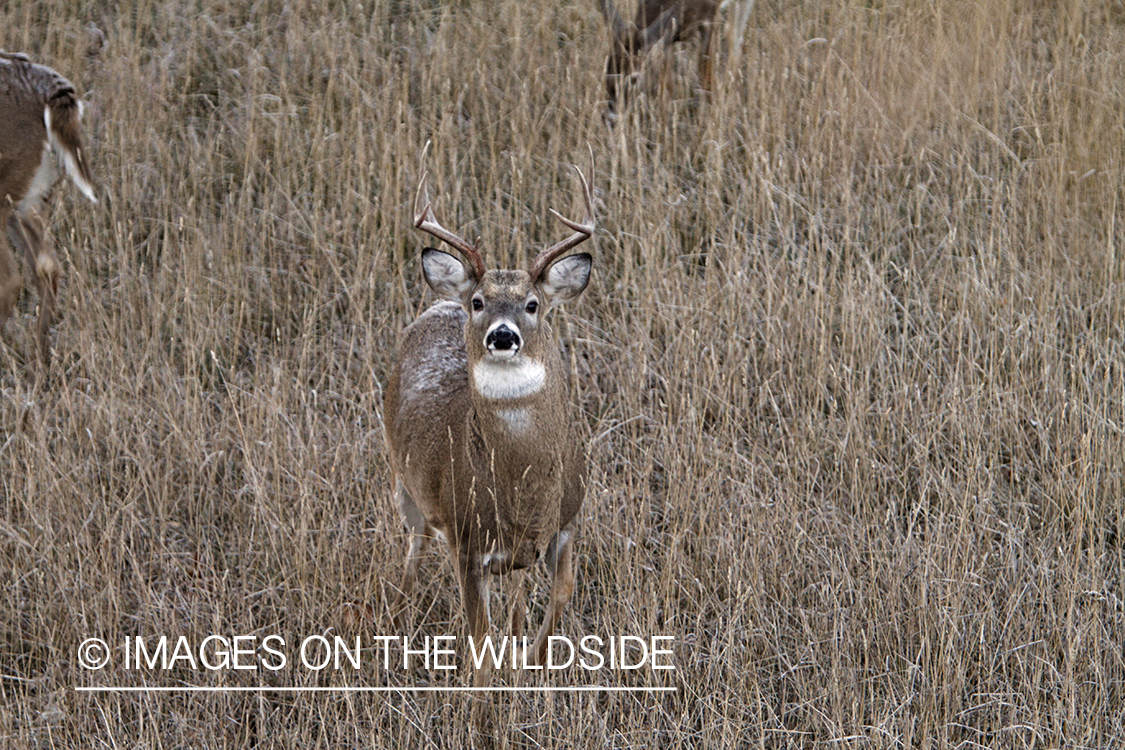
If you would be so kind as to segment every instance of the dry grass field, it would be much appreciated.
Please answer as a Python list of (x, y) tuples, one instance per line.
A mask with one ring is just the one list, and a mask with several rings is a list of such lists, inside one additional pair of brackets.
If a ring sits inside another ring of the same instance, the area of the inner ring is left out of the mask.
[[(0, 5), (0, 49), (26, 52), (70, 77), (91, 104), (85, 128), (101, 202), (91, 206), (70, 186), (57, 192), (51, 226), (65, 269), (49, 377), (35, 379), (34, 294), (25, 294), (0, 343), (0, 700), (0, 746), (14, 748), (459, 748), (470, 742), (471, 695), (427, 692), (84, 693), (81, 686), (465, 686), (466, 670), (297, 667), (292, 647), (311, 634), (395, 634), (384, 603), (401, 572), (406, 536), (391, 499), (382, 432), (382, 394), (400, 330), (434, 298), (423, 283), (410, 208), (427, 139), (434, 205), (445, 225), (481, 241), (490, 264), (517, 265), (567, 232), (547, 211), (582, 214), (572, 167), (595, 155), (598, 228), (591, 288), (555, 316), (590, 445), (591, 479), (577, 549), (578, 587), (559, 627), (562, 635), (673, 635), (675, 670), (497, 672), (496, 685), (675, 686), (676, 692), (492, 693), (498, 747), (791, 748), (1125, 748), (1125, 7), (1121, 0), (758, 0), (740, 47), (724, 32), (710, 102), (693, 91), (694, 49), (670, 50), (674, 85), (640, 92), (612, 131), (602, 121), (607, 30), (593, 0), (560, 4), (537, 0), (181, 0), (21, 0)], [(126, 669), (126, 637), (284, 636), (292, 657), (284, 670)], [(427, 560), (414, 608), (412, 639), (465, 632), (448, 557), (438, 549)], [(97, 672), (79, 665), (79, 643), (92, 636), (112, 645), (111, 665)], [(106, 32), (102, 57), (87, 60), (86, 23)], [(533, 575), (532, 625), (544, 612), (546, 575)], [(355, 603), (372, 605), (373, 617), (347, 627)]]

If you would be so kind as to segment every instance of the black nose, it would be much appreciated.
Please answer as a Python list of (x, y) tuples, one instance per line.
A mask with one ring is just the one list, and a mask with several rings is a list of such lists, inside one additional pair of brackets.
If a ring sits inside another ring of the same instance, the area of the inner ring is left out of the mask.
[(520, 344), (520, 338), (518, 333), (514, 331), (506, 325), (501, 325), (489, 333), (486, 338), (486, 346), (491, 349), (501, 350), (505, 351), (514, 348), (518, 348)]

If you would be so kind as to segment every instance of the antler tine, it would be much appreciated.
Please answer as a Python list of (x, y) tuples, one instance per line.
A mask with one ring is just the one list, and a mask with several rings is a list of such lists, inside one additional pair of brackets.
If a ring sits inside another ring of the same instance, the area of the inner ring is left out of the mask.
[[(477, 278), (483, 277), (485, 270), (483, 259), (477, 247), (442, 226), (437, 220), (433, 212), (426, 184), (427, 172), (423, 172), (416, 194), (414, 205), (414, 223), (415, 227), (443, 241), (460, 252), (472, 266)], [(420, 203), (424, 206), (419, 210)]]
[[(540, 275), (561, 255), (591, 237), (596, 229), (594, 217), (592, 194), (589, 181), (579, 168), (575, 165), (575, 169), (581, 184), (586, 210), (586, 216), (582, 223), (575, 222), (564, 217), (552, 208), (548, 210), (565, 225), (573, 230), (574, 234), (541, 252), (534, 261), (529, 272), (533, 283), (538, 281)], [(591, 157), (590, 180), (593, 180), (594, 168), (593, 154), (591, 148)]]

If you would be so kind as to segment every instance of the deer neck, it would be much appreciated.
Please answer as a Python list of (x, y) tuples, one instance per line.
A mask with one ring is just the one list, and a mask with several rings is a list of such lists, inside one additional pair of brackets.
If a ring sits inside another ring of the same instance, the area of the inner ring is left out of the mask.
[[(503, 561), (518, 568), (532, 564), (543, 551), (550, 536), (546, 530), (557, 528), (563, 489), (564, 452), (570, 445), (569, 434), (559, 435), (567, 430), (565, 392), (548, 367), (537, 390), (528, 389), (508, 398), (487, 398), (473, 382), (466, 437), (473, 475), (486, 478), (479, 489), (493, 502), (480, 544), (486, 544), (491, 536)], [(528, 383), (533, 383), (540, 377), (533, 371), (526, 373)]]
[(557, 437), (550, 434), (566, 421), (559, 419), (559, 412), (565, 408), (565, 397), (554, 374), (556, 363), (527, 358), (517, 362), (492, 362), (486, 359), (477, 362), (471, 367), (470, 387), (473, 408), (471, 416), (476, 428), (489, 447), (506, 455), (541, 454), (547, 447), (556, 443)]

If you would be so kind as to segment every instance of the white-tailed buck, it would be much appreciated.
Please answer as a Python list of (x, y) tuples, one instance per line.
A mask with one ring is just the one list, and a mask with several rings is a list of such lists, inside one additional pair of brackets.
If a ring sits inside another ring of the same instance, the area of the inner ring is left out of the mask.
[[(37, 340), (41, 359), (46, 364), (50, 359), (49, 327), (54, 313), (61, 267), (46, 236), (46, 205), (54, 188), (67, 175), (84, 195), (96, 202), (82, 143), (80, 124), (82, 106), (71, 83), (52, 69), (32, 63), (25, 55), (0, 52), (0, 221), (12, 246), (23, 251), (29, 273), (34, 274), (39, 297)], [(13, 254), (7, 243), (0, 242), (0, 332), (18, 299), (23, 282)]]
[(715, 17), (720, 4), (715, 0), (640, 0), (635, 20), (631, 25), (624, 21), (612, 0), (598, 0), (599, 7), (609, 26), (611, 34), (611, 49), (606, 65), (607, 117), (612, 123), (627, 95), (627, 89), (638, 71), (643, 54), (659, 41), (669, 44), (699, 36), (698, 69), (701, 89), (709, 93), (713, 87), (712, 61)]
[[(574, 428), (575, 416), (568, 399), (568, 373), (546, 317), (550, 309), (581, 294), (588, 282), (593, 258), (587, 253), (563, 255), (595, 232), (589, 176), (579, 174), (587, 215), (581, 224), (552, 213), (575, 233), (539, 254), (528, 270), (486, 270), (479, 248), (439, 225), (434, 215), (422, 175), (415, 201), (415, 226), (455, 248), (462, 258), (429, 247), (422, 252), (423, 277), (442, 298), (403, 330), (399, 359), (385, 392), (384, 421), (397, 502), (411, 537), (399, 593), (391, 608), (398, 625), (417, 578), (421, 553), (432, 536), (445, 537), (458, 578), (470, 634), (479, 650), (489, 622), (488, 581), (492, 574), (514, 573), (511, 613), (512, 635), (522, 636), (526, 569), (543, 558), (551, 574), (550, 601), (531, 654), (524, 654), (529, 664), (544, 663), (548, 641), (573, 590), (575, 579), (572, 546), (577, 515), (585, 495), (586, 457)], [(490, 667), (476, 671), (474, 686), (487, 685)]]

